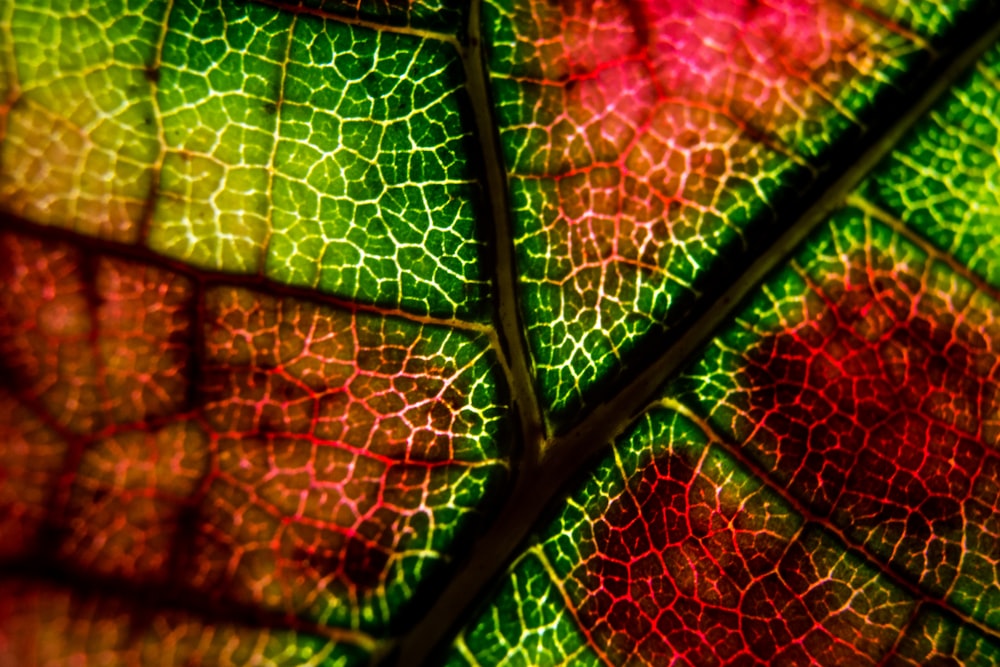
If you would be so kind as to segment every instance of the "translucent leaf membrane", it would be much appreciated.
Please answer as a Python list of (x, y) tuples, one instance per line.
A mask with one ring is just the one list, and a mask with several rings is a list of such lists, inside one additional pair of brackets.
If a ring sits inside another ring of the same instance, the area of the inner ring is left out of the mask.
[(350, 0), (276, 0), (292, 8), (300, 7), (310, 10), (318, 10), (351, 19), (377, 22), (381, 24), (411, 26), (415, 28), (440, 31), (455, 35), (464, 29), (466, 3), (447, 0)]
[(861, 188), (860, 196), (889, 215), (903, 222), (976, 273), (993, 288), (1000, 288), (1000, 238), (997, 234), (997, 222), (1000, 218), (1000, 49), (992, 49), (963, 83), (951, 90), (893, 151)]
[[(0, 622), (0, 637), (18, 635), (19, 624), (38, 625), (39, 641), (60, 622), (86, 625), (79, 638), (114, 622), (77, 617), (76, 593), (91, 587), (101, 610), (105, 591), (119, 591), (123, 601), (109, 603), (116, 617), (179, 606), (184, 613), (153, 625), (108, 641), (124, 650), (165, 639), (159, 632), (203, 632), (208, 643), (233, 620), (248, 617), (273, 630), (259, 635), (260, 658), (281, 644), (282, 628), (333, 633), (349, 643), (373, 645), (364, 633), (380, 635), (412, 605), (419, 587), (440, 571), (506, 485), (508, 439), (504, 391), (498, 384), (496, 362), (486, 336), (219, 283), (61, 243), (2, 233), (0, 348), (5, 365), (0, 397), (0, 555), (6, 571), (71, 582), (76, 592), (42, 583), (19, 591), (34, 602)], [(16, 643), (30, 660), (32, 640)]]
[(344, 667), (368, 664), (376, 643), (363, 637), (357, 643), (339, 642), (297, 631), (265, 628), (231, 622), (211, 623), (194, 614), (177, 611), (150, 611), (141, 600), (105, 594), (88, 594), (30, 581), (2, 581), (0, 585), (0, 652), (5, 660), (21, 660), (10, 664), (45, 665), (132, 665), (146, 667), (165, 665), (256, 665), (263, 667)]
[(810, 664), (825, 665), (926, 664), (929, 656), (948, 664), (993, 664), (1000, 658), (998, 580), (1000, 545), (1000, 361), (996, 347), (998, 303), (945, 263), (855, 209), (846, 209), (809, 241), (789, 267), (775, 274), (689, 371), (669, 386), (663, 408), (653, 408), (629, 429), (532, 540), (492, 600), (455, 641), (448, 664)]
[(680, 320), (711, 281), (719, 279), (749, 247), (748, 240), (773, 234), (775, 220), (829, 162), (836, 149), (857, 138), (875, 108), (906, 84), (907, 74), (928, 62), (927, 30), (947, 30), (960, 8), (934, 14), (925, 3), (902, 3), (889, 15), (848, 3), (790, 0), (779, 2), (595, 2), (540, 3), (499, 0), (485, 4), (484, 22), (500, 138), (508, 172), (524, 317), (543, 402), (558, 419), (573, 415), (626, 367), (639, 346), (656, 347), (656, 336)]
[(1000, 646), (995, 635), (987, 635), (958, 621), (954, 618), (937, 610), (924, 610), (912, 623), (911, 628), (902, 639), (889, 664), (893, 666), (918, 666), (942, 664), (979, 665), (987, 666), (995, 664), (1000, 654)]
[(995, 665), (1000, 659), (1000, 291), (993, 282), (997, 258), (991, 247), (964, 254), (962, 238), (978, 239), (996, 199), (990, 174), (996, 161), (982, 140), (995, 118), (994, 72), (1000, 47), (995, 47), (942, 99), (844, 204), (759, 286), (710, 342), (584, 477), (538, 529), (494, 595), (449, 649), (449, 664), (640, 664)]
[(704, 358), (679, 381), (674, 390), (817, 516), (832, 523), (884, 565), (927, 592), (994, 628), (1000, 627), (1000, 450), (1000, 326), (996, 296), (979, 292), (969, 280), (898, 233), (851, 207), (834, 216), (831, 230), (815, 238), (794, 263), (770, 282), (744, 313), (709, 348)]
[(0, 292), (0, 340), (8, 388), (28, 399), (48, 416), (43, 420), (67, 434), (98, 433), (117, 424), (139, 423), (179, 414), (188, 408), (191, 377), (194, 284), (185, 277), (161, 269), (87, 254), (66, 244), (43, 242), (0, 232), (0, 246), (5, 260), (0, 269), (5, 289)]
[[(0, 664), (371, 664), (385, 657), (470, 544), (510, 485), (510, 404), (532, 403), (515, 357), (505, 360), (520, 393), (509, 397), (498, 353), (520, 354), (516, 337), (490, 331), (492, 272), (481, 228), (480, 153), (495, 154), (489, 136), (474, 137), (494, 112), (509, 191), (489, 208), (510, 207), (515, 250), (521, 302), (543, 402), (557, 428), (609, 393), (640, 351), (659, 352), (687, 311), (806, 203), (797, 200), (832, 163), (840, 167), (867, 124), (894, 113), (895, 94), (990, 3), (777, 0), (773, 2), (488, 2), (466, 45), (466, 9), (448, 1), (19, 0), (0, 3), (0, 473)], [(447, 656), (453, 664), (996, 664), (1000, 659), (1000, 384), (996, 218), (998, 51), (994, 50), (923, 121), (639, 416), (554, 509)]]
[(6, 208), (37, 222), (111, 240), (140, 245), (203, 269), (264, 275), (272, 280), (427, 316), (484, 318), (488, 287), (475, 213), (478, 186), (467, 156), (471, 139), (464, 99), (464, 74), (453, 43), (424, 35), (345, 23), (332, 15), (247, 3), (150, 0), (146, 3), (98, 2), (71, 7), (64, 2), (20, 2), (5, 6), (3, 85), (9, 106), (0, 161), (0, 191)]
[(821, 526), (806, 521), (790, 502), (711, 438), (694, 422), (668, 410), (654, 409), (623, 435), (585, 483), (572, 493), (563, 511), (544, 528), (515, 567), (491, 608), (457, 639), (449, 664), (558, 664), (757, 665), (780, 664), (875, 665), (892, 649), (919, 602)]
[(63, 2), (4, 2), (0, 47), (3, 53), (4, 136), (0, 152), (0, 193), (4, 209), (18, 211), (35, 220), (122, 242), (137, 242), (158, 159), (156, 112), (150, 77), (167, 4), (150, 3), (138, 12), (122, 0), (82, 5), (79, 14)]

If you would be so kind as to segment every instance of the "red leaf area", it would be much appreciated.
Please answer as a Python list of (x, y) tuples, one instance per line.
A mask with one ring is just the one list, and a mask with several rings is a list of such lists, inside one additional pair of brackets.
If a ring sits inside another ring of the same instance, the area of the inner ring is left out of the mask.
[[(748, 410), (747, 447), (811, 511), (844, 530), (849, 537), (938, 599), (969, 598), (997, 585), (1000, 542), (1000, 332), (993, 303), (969, 303), (962, 290), (936, 291), (918, 277), (889, 266), (854, 265), (844, 279), (811, 286), (810, 313), (804, 324), (765, 339), (747, 355)], [(942, 272), (938, 264), (929, 271)]]
[(838, 3), (783, 0), (776, 2), (608, 2), (564, 2), (556, 10), (542, 2), (511, 19), (532, 43), (512, 50), (514, 65), (498, 54), (493, 65), (500, 99), (501, 126), (520, 227), (521, 268), (531, 301), (537, 299), (545, 313), (529, 323), (529, 335), (550, 399), (559, 404), (610, 372), (644, 333), (683, 314), (722, 261), (746, 250), (746, 238), (774, 219), (772, 208), (800, 190), (816, 168), (826, 164), (829, 147), (858, 131), (872, 100), (898, 76), (896, 59), (917, 50), (888, 20), (882, 21)]
[(943, 266), (928, 264), (928, 275), (916, 277), (878, 257), (853, 265), (845, 277), (809, 284), (809, 294), (774, 303), (781, 313), (803, 311), (800, 323), (763, 337), (746, 353), (742, 369), (720, 369), (740, 385), (724, 401), (740, 410), (733, 427), (743, 448), (716, 445), (690, 453), (677, 446), (684, 438), (670, 434), (671, 452), (644, 465), (592, 530), (594, 553), (574, 572), (567, 589), (595, 646), (613, 664), (877, 664), (905, 629), (915, 601), (927, 600), (980, 620), (995, 615), (1000, 557), (1000, 354), (1000, 325), (966, 286), (941, 284)]
[[(408, 575), (393, 575), (403, 558), (434, 559), (439, 527), (433, 511), (459, 494), (470, 464), (460, 435), (482, 427), (469, 404), (466, 379), (443, 341), (453, 334), (421, 336), (422, 328), (289, 298), (268, 296), (242, 287), (203, 284), (171, 271), (46, 242), (0, 234), (0, 279), (8, 287), (0, 293), (0, 344), (6, 380), (0, 392), (0, 559), (46, 577), (68, 577), (77, 589), (121, 593), (141, 608), (156, 600), (202, 613), (213, 608), (220, 618), (261, 618), (274, 628), (321, 622), (358, 627), (357, 617)], [(424, 566), (418, 562), (407, 567), (418, 575)]]
[[(537, 42), (538, 61), (526, 63), (525, 69), (544, 78), (521, 81), (562, 89), (560, 110), (542, 136), (548, 141), (533, 148), (543, 153), (516, 155), (514, 172), (546, 156), (545, 168), (557, 176), (602, 166), (622, 166), (628, 175), (624, 190), (638, 196), (636, 201), (686, 199), (685, 188), (706, 194), (717, 191), (720, 176), (738, 171), (726, 160), (748, 161), (746, 140), (775, 142), (795, 151), (810, 153), (803, 141), (830, 142), (831, 136), (821, 130), (830, 123), (842, 127), (849, 123), (832, 117), (848, 112), (835, 101), (847, 82), (860, 85), (877, 65), (879, 39), (889, 43), (886, 26), (837, 4), (794, 0), (767, 3), (701, 2), (609, 2), (565, 3), (557, 25), (547, 16), (533, 18), (540, 30), (558, 30), (553, 44)], [(534, 111), (543, 118), (552, 112), (546, 109)]]
[(630, 489), (594, 528), (594, 541), (598, 551), (572, 576), (584, 589), (569, 585), (571, 591), (584, 595), (576, 613), (597, 651), (611, 664), (702, 665), (802, 665), (815, 664), (872, 665), (897, 636), (910, 607), (897, 590), (886, 590), (876, 572), (845, 556), (843, 545), (814, 527), (800, 528), (801, 522), (776, 495), (738, 470), (738, 464), (717, 450), (705, 449), (700, 461), (678, 453), (662, 457), (629, 482)]

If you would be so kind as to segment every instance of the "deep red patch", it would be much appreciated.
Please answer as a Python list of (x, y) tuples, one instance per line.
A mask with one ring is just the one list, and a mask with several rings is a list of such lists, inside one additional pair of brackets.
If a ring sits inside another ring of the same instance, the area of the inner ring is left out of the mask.
[(945, 594), (956, 578), (966, 541), (989, 532), (996, 535), (1000, 462), (989, 424), (998, 406), (998, 361), (994, 344), (981, 332), (982, 315), (969, 306), (958, 312), (951, 311), (952, 299), (922, 288), (912, 277), (897, 275), (892, 278), (854, 270), (846, 284), (832, 283), (821, 288), (825, 309), (796, 328), (766, 338), (746, 355), (750, 421), (755, 427), (744, 445), (814, 512), (844, 529), (847, 535), (940, 596)]

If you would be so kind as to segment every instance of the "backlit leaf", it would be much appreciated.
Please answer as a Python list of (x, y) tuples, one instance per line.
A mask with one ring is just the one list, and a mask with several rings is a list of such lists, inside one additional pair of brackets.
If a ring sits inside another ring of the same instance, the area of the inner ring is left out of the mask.
[(993, 2), (668, 1), (396, 0), (14, 0), (0, 4), (0, 468), (0, 665), (656, 664), (991, 665), (1000, 662), (1000, 298), (1000, 25)]

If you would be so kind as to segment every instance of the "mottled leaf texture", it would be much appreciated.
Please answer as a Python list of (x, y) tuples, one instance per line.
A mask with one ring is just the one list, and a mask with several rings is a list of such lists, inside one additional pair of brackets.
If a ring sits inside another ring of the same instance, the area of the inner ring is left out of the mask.
[(548, 522), (539, 528), (480, 617), (461, 632), (450, 652), (449, 664), (904, 665), (992, 665), (1000, 662), (1000, 290), (992, 282), (999, 258), (988, 240), (975, 244), (986, 226), (996, 225), (997, 109), (1000, 105), (1000, 48), (994, 47), (931, 110), (844, 203), (757, 287), (713, 339), (621, 436)]
[(523, 282), (527, 338), (536, 363), (543, 403), (557, 414), (578, 407), (601, 382), (616, 373), (638, 344), (685, 313), (708, 279), (748, 245), (750, 235), (765, 233), (780, 203), (825, 165), (832, 148), (852, 139), (886, 92), (927, 56), (919, 40), (886, 22), (841, 4), (791, 0), (772, 3), (712, 2), (609, 2), (586, 3), (488, 3), (487, 19), (497, 36), (491, 62), (505, 160), (509, 167), (519, 271)]
[(1000, 45), (996, 3), (862, 0), (472, 0), (6, 0), (0, 13), (0, 666), (195, 665), (1000, 665)]

